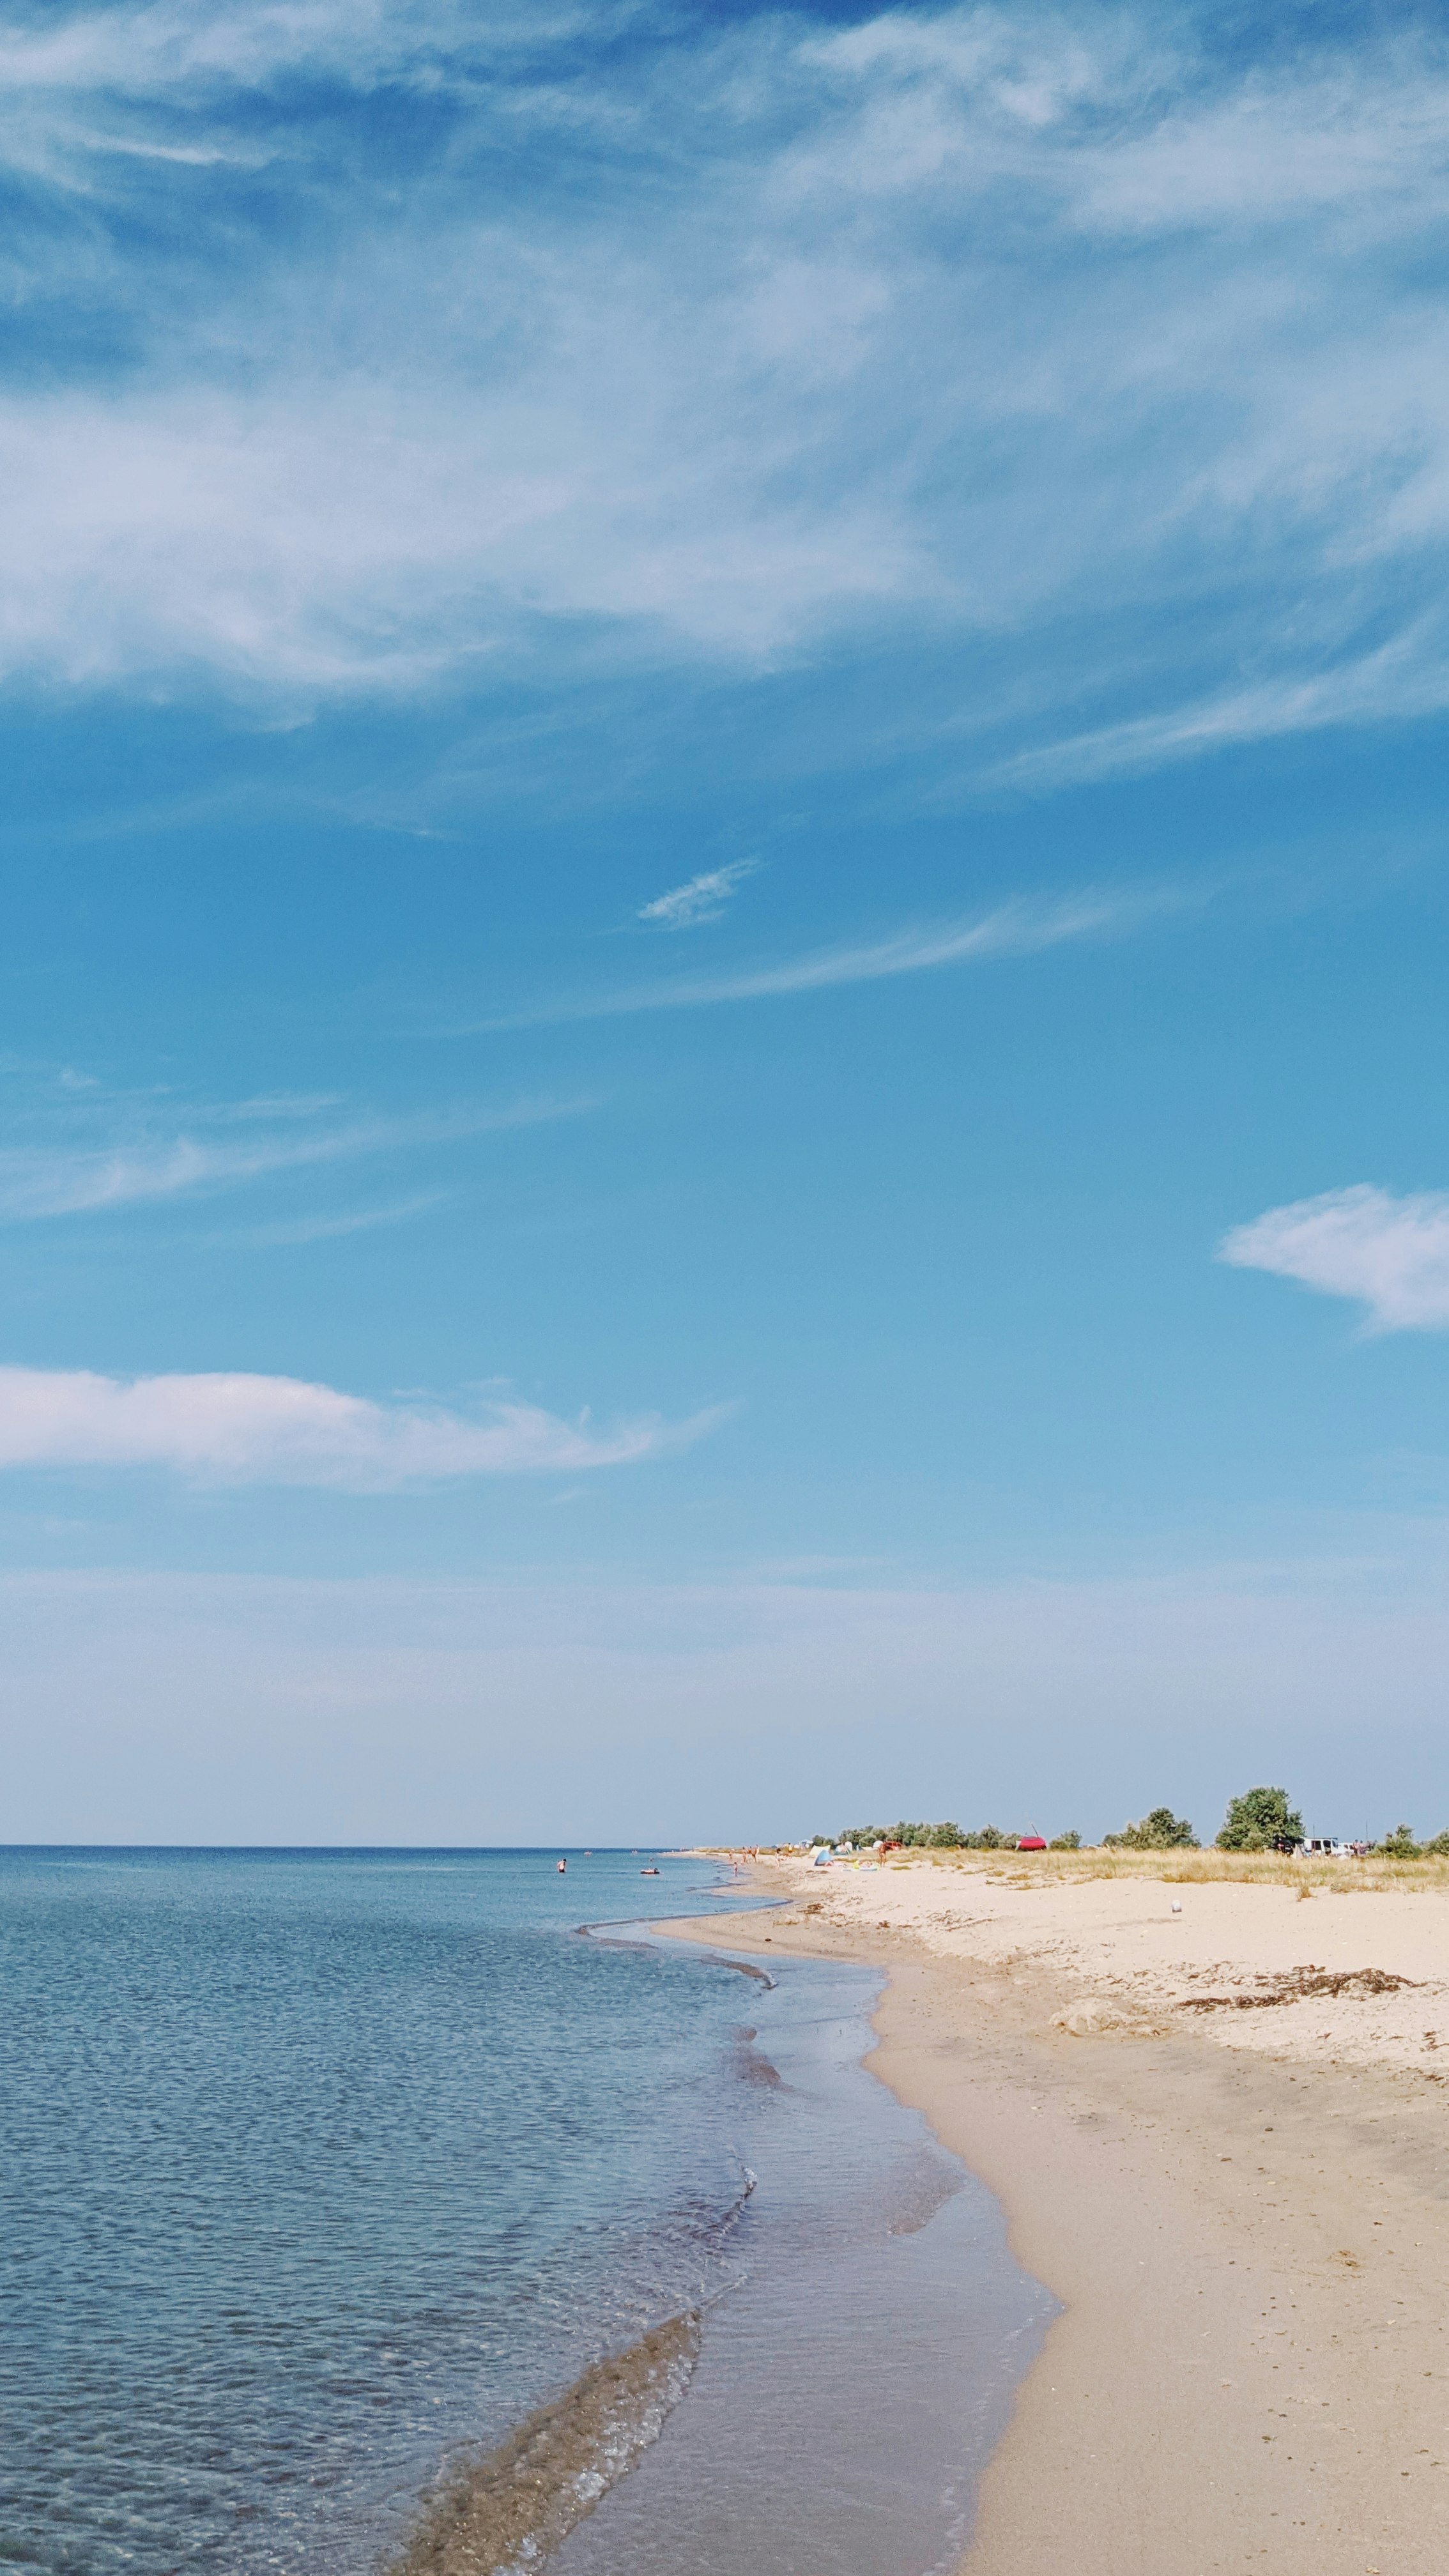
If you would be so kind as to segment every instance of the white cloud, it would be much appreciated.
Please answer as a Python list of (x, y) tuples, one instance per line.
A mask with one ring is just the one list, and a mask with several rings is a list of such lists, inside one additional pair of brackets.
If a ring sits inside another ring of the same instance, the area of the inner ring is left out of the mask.
[(1144, 891), (1086, 890), (1051, 904), (1011, 903), (986, 914), (933, 925), (914, 925), (873, 942), (833, 945), (773, 964), (710, 976), (666, 980), (613, 993), (546, 1004), (480, 1024), (498, 1029), (775, 998), (896, 977), (994, 957), (1032, 954), (1082, 939), (1119, 935), (1205, 900), (1204, 888), (1192, 889), (1151, 888)]
[(1012, 756), (986, 772), (982, 784), (1052, 788), (1066, 783), (1148, 771), (1233, 744), (1267, 740), (1278, 734), (1322, 731), (1333, 726), (1405, 722), (1449, 707), (1449, 641), (1441, 617), (1419, 618), (1386, 643), (1331, 670), (1270, 681), (1076, 735)]
[(399, 1404), (383, 1405), (321, 1385), (284, 1377), (222, 1372), (118, 1379), (89, 1372), (0, 1367), (0, 1469), (163, 1467), (204, 1482), (284, 1484), (382, 1491), (443, 1479), (528, 1473), (567, 1473), (638, 1462), (687, 1446), (723, 1418), (717, 1410), (671, 1425), (652, 1415), (596, 1429), (586, 1414), (571, 1422), (513, 1398), (495, 1400), (474, 1415)]
[(532, 20), (494, 10), (481, 30), (474, 14), (442, 0), (246, 0), (210, 7), (169, 5), (167, 0), (140, 0), (140, 4), (53, 15), (46, 24), (10, 28), (0, 40), (0, 86), (14, 94), (86, 95), (98, 88), (143, 102), (182, 96), (200, 103), (232, 90), (255, 90), (291, 71), (344, 78), (360, 90), (410, 79), (429, 89), (446, 81), (446, 60), (466, 46), (474, 73), (490, 53), (505, 58), (523, 42), (546, 45), (578, 32), (593, 12), (580, 8), (537, 11)]
[[(456, 668), (532, 676), (599, 647), (763, 669), (822, 642), (977, 635), (990, 647), (962, 686), (973, 728), (1000, 725), (1030, 754), (1068, 729), (1082, 770), (1200, 754), (1227, 740), (1444, 704), (1449, 644), (1423, 606), (1442, 589), (1449, 542), (1448, 330), (1435, 283), (1449, 188), (1449, 51), (1431, 26), (1341, 38), (1306, 18), (1255, 56), (1178, 12), (896, 11), (824, 38), (780, 16), (720, 27), (634, 10), (623, 55), (611, 10), (479, 14), (444, 1), (118, 3), (13, 29), (0, 46), (12, 164), (26, 174), (3, 256), (26, 329), (56, 314), (44, 375), (21, 364), (0, 406), (0, 669), (95, 682), (187, 668), (290, 699), (342, 688), (413, 690)], [(361, 155), (351, 119), (401, 84), (409, 91), (408, 168), (398, 171), (376, 119)], [(1035, 715), (1020, 716), (1021, 670), (1034, 675)]]
[(316, 1212), (292, 1219), (250, 1226), (211, 1238), (216, 1242), (259, 1249), (299, 1247), (400, 1225), (454, 1203), (453, 1194), (443, 1191), (427, 1191), (387, 1204), (328, 1213)]
[[(270, 1120), (305, 1120), (319, 1103), (262, 1101), (196, 1113), (191, 1132), (161, 1136), (145, 1133), (106, 1143), (62, 1142), (0, 1148), (0, 1224), (111, 1210), (246, 1184), (272, 1175), (441, 1144), (577, 1114), (590, 1103), (535, 1099), (495, 1108), (466, 1108), (405, 1118), (379, 1119), (297, 1133), (294, 1122), (273, 1133)], [(237, 1136), (226, 1131), (261, 1121), (258, 1132)], [(207, 1134), (208, 1124), (224, 1132)]]
[(1319, 1292), (1361, 1302), (1368, 1311), (1368, 1328), (1375, 1333), (1449, 1329), (1449, 1193), (1418, 1193), (1397, 1197), (1373, 1185), (1361, 1184), (1274, 1209), (1227, 1234), (1218, 1256), (1234, 1266), (1259, 1269), (1300, 1282)]
[(742, 881), (756, 870), (758, 862), (751, 859), (734, 862), (701, 874), (645, 904), (638, 910), (637, 919), (661, 928), (673, 930), (697, 926), (720, 918), (728, 901)]

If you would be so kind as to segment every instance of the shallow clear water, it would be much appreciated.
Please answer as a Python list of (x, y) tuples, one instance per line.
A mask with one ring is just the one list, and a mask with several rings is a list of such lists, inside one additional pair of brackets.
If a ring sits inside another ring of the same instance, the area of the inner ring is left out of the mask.
[(1056, 2304), (1009, 2257), (995, 2201), (860, 2064), (879, 1978), (852, 1965), (780, 1959), (773, 1992), (747, 1994), (755, 2058), (778, 2072), (780, 2084), (753, 2084), (736, 2133), (758, 2181), (730, 2237), (731, 2290), (708, 2314), (698, 2373), (668, 2433), (559, 2553), (560, 2576), (912, 2576), (953, 2563), (967, 2536), (976, 2473), (992, 2447)]
[(470, 2458), (661, 2321), (699, 2310), (703, 2324), (607, 2457), (638, 2462), (561, 2545), (559, 2571), (745, 2573), (807, 2566), (820, 2575), (909, 2576), (939, 2563), (1048, 2304), (1006, 2256), (993, 2204), (858, 2067), (871, 1982), (859, 1972), (792, 1962), (773, 1991), (683, 1944), (578, 1937), (580, 1922), (698, 1910), (712, 1901), (706, 1865), (668, 1860), (646, 1881), (637, 1855), (572, 1856), (564, 1879), (546, 1854), (90, 1852), (0, 1854), (0, 2564), (48, 2576), (167, 2576), (196, 2568), (243, 2576), (371, 2576), (404, 2540), (439, 2465)]

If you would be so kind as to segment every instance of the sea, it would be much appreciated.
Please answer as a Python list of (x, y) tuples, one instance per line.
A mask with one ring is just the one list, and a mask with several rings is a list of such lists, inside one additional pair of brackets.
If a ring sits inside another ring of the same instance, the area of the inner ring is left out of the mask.
[[(952, 2566), (969, 2533), (975, 2483), (1053, 2312), (1050, 2296), (1012, 2260), (993, 2199), (862, 2066), (879, 1978), (857, 1966), (781, 1958), (768, 1976), (728, 1948), (735, 1888), (715, 1863), (647, 1852), (27, 1849), (0, 1852), (0, 2567), (33, 2576), (613, 2576), (919, 2576)], [(717, 1911), (717, 1951), (660, 1937), (660, 1918)]]

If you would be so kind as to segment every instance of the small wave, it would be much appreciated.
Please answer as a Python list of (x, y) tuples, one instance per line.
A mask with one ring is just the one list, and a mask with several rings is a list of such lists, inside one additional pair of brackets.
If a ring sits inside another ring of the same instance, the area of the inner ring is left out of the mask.
[(765, 2054), (750, 2044), (740, 2044), (734, 2052), (734, 2063), (737, 2076), (743, 2083), (766, 2088), (778, 2088), (782, 2081), (778, 2069)]
[(627, 2350), (594, 2363), (563, 2394), (531, 2415), (490, 2454), (458, 2465), (427, 2497), (419, 2524), (388, 2567), (387, 2576), (522, 2576), (537, 2569), (659, 2436), (669, 2412), (686, 2390), (698, 2357), (701, 2323), (697, 2309), (657, 2325)]
[(886, 2233), (890, 2236), (917, 2235), (962, 2187), (962, 2170), (935, 2152), (928, 2150), (895, 2173), (886, 2220)]
[(757, 2176), (749, 2166), (741, 2162), (740, 2171), (741, 2177), (739, 2191), (716, 2222), (718, 2234), (722, 2236), (734, 2225), (757, 2187)]

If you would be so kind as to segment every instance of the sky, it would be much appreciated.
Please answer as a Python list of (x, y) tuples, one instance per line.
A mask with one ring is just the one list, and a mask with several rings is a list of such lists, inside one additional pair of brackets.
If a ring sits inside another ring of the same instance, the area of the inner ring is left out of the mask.
[(1449, 43), (1437, 14), (1396, 7), (811, 9), (447, 0), (53, 0), (6, 22), (0, 439), (0, 731), (7, 852), (0, 1036), (0, 1840), (272, 1843), (758, 1840), (914, 1815), (1092, 1837), (1165, 1800), (1209, 1838), (1231, 1793), (1279, 1780), (1323, 1833), (1448, 1824), (1449, 1118), (1443, 760), (1449, 705)]

